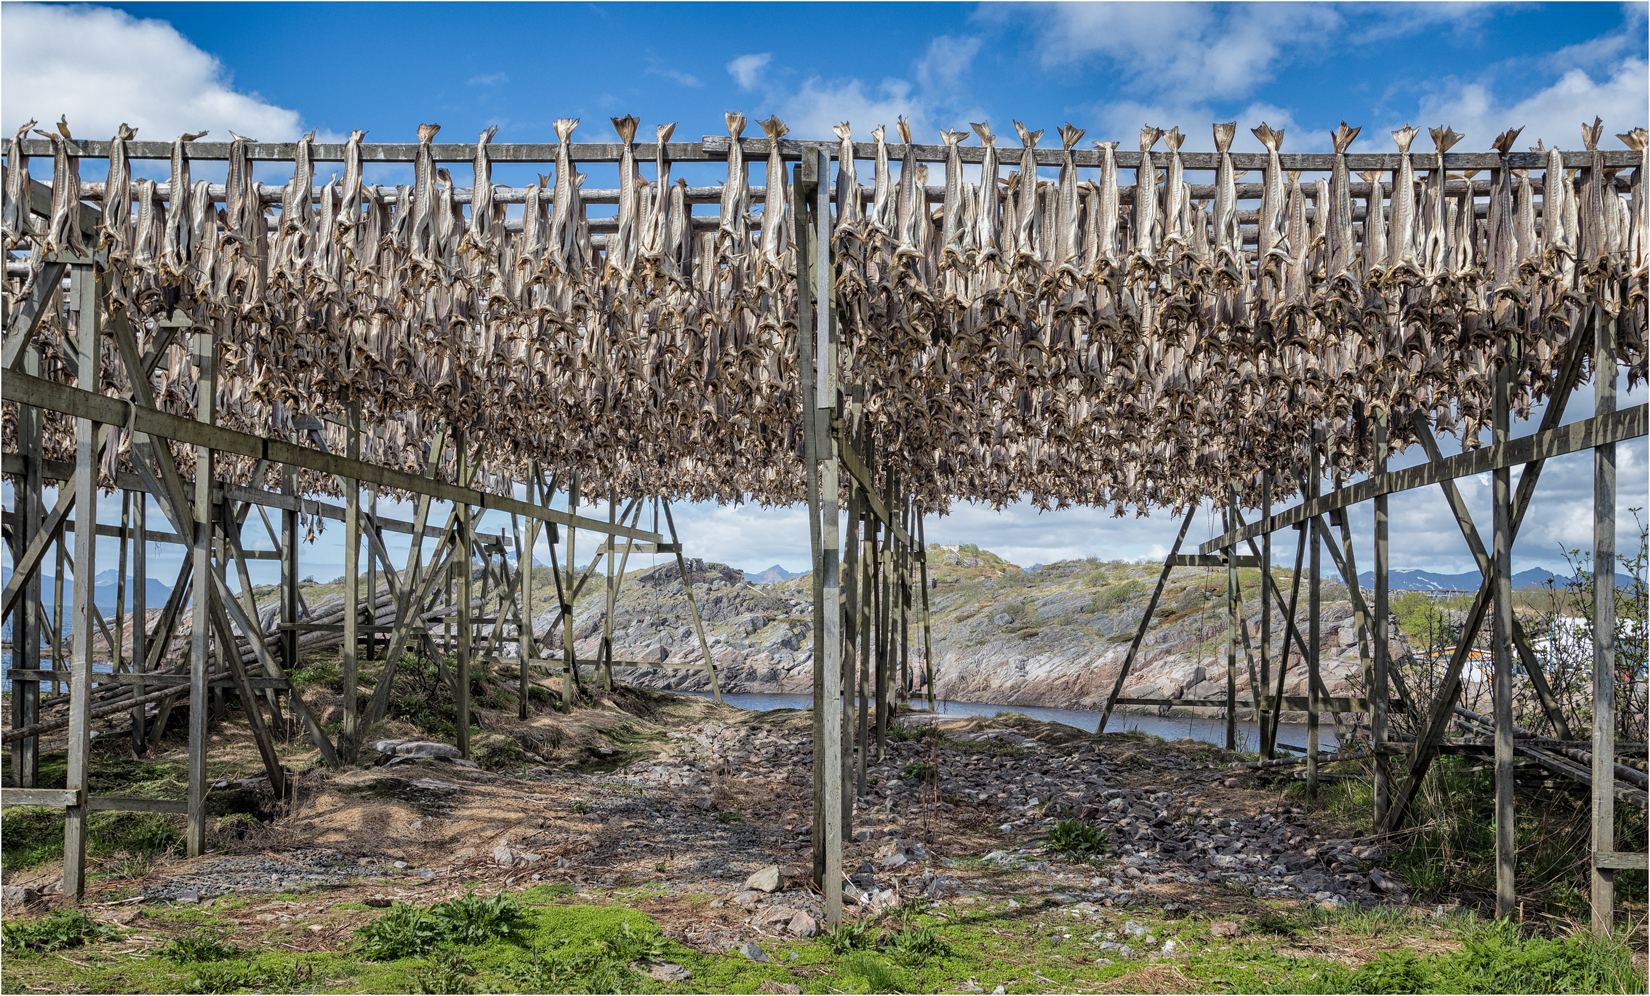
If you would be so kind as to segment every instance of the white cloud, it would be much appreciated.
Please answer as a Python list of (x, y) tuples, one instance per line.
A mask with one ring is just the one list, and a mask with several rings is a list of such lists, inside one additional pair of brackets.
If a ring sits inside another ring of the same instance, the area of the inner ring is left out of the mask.
[[(1413, 120), (1417, 122), (1441, 122), (1468, 136), (1470, 147), (1487, 147), (1494, 137), (1509, 128), (1523, 127), (1518, 143), (1520, 149), (1542, 139), (1547, 145), (1570, 149), (1581, 149), (1580, 125), (1591, 122), (1596, 115), (1605, 121), (1607, 137), (1646, 124), (1646, 93), (1650, 91), (1650, 67), (1643, 58), (1619, 60), (1596, 76), (1579, 66), (1566, 70), (1555, 83), (1524, 99), (1510, 104), (1499, 101), (1488, 81), (1447, 81), (1435, 92), (1422, 97)], [(1617, 143), (1606, 137), (1612, 147)]]
[(138, 129), (143, 140), (170, 141), (182, 132), (209, 129), (213, 138), (227, 139), (229, 129), (265, 141), (293, 140), (301, 131), (300, 113), (234, 89), (229, 74), (217, 59), (197, 47), (164, 20), (138, 19), (106, 7), (9, 3), (4, 8), (4, 31), (0, 35), (0, 88), (0, 115), (8, 132), (30, 118), (53, 123), (63, 114), (78, 138), (107, 139), (123, 121)]
[(832, 125), (846, 120), (851, 124), (856, 141), (870, 141), (872, 130), (879, 124), (888, 125), (890, 141), (898, 142), (893, 126), (899, 116), (911, 119), (915, 133), (926, 134), (929, 129), (929, 114), (923, 102), (916, 97), (910, 84), (900, 79), (886, 79), (869, 92), (865, 84), (857, 79), (827, 82), (817, 77), (804, 81), (796, 93), (782, 98), (779, 112), (794, 135), (828, 139), (832, 134)]
[(932, 39), (923, 57), (916, 65), (917, 79), (922, 88), (953, 87), (958, 84), (982, 45), (982, 39), (978, 37), (958, 37), (943, 35)]
[(474, 76), (466, 81), (467, 85), (474, 86), (491, 86), (503, 84), (508, 82), (508, 76), (504, 71), (490, 74)]
[(697, 76), (654, 61), (645, 72), (646, 74), (661, 76), (681, 86), (693, 88), (703, 87), (704, 83)]
[(771, 63), (772, 53), (757, 53), (738, 56), (726, 65), (726, 69), (736, 80), (742, 89), (751, 90), (756, 86), (762, 75), (762, 71)]

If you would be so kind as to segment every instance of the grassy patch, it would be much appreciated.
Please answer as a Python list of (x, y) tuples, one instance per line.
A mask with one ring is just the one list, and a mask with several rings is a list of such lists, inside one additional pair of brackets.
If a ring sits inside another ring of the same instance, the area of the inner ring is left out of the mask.
[(496, 940), (519, 940), (531, 925), (528, 913), (514, 898), (502, 894), (488, 899), (470, 894), (425, 908), (396, 902), (388, 913), (355, 930), (356, 950), (360, 957), (374, 961), (388, 961), (425, 954), (445, 944), (484, 945)]
[(1048, 835), (1048, 848), (1072, 861), (1081, 861), (1094, 858), (1109, 849), (1110, 843), (1109, 836), (1095, 827), (1076, 819), (1065, 819), (1057, 822)]
[(0, 928), (0, 949), (9, 955), (15, 955), (79, 947), (89, 942), (113, 937), (115, 932), (91, 919), (84, 911), (77, 909), (63, 909), (41, 919), (9, 918)]

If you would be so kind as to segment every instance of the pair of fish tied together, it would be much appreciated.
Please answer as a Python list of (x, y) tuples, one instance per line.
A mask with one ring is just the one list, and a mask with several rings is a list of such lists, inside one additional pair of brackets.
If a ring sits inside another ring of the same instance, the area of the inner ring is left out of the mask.
[[(1084, 130), (1061, 127), (1058, 177), (1038, 176), (1039, 132), (1014, 122), (1021, 147), (1000, 149), (989, 123), (974, 124), (983, 159), (976, 183), (962, 165), (963, 131), (944, 131), (944, 184), (931, 187), (902, 118), (895, 146), (875, 127), (872, 185), (842, 165), (867, 152), (841, 123), (830, 193), (842, 383), (859, 404), (860, 444), (929, 511), (956, 500), (1174, 508), (1233, 491), (1254, 500), (1261, 470), (1279, 474), (1273, 497), (1285, 497), (1310, 445), (1343, 477), (1370, 468), (1372, 412), (1386, 411), (1400, 450), (1416, 413), (1476, 446), (1498, 370), (1511, 363), (1517, 414), (1549, 393), (1581, 308), (1602, 308), (1634, 383), (1645, 376), (1646, 129), (1617, 136), (1636, 156), (1632, 169), (1602, 165), (1600, 121), (1581, 128), (1590, 164), (1571, 169), (1557, 150), (1544, 150), (1544, 168), (1450, 173), (1442, 158), (1463, 136), (1434, 127), (1431, 152), (1410, 151), (1417, 129), (1396, 130), (1397, 168), (1353, 176), (1344, 159), (1360, 129), (1335, 131), (1333, 167), (1308, 181), (1281, 166), (1282, 130), (1252, 129), (1268, 153), (1258, 190), (1240, 186), (1229, 152), (1237, 124), (1216, 124), (1213, 191), (1188, 182), (1179, 129), (1143, 128), (1132, 184), (1120, 177), (1116, 142), (1096, 142), (1077, 165)], [(232, 142), (225, 185), (190, 180), (189, 133), (174, 142), (169, 182), (134, 179), (123, 148), (136, 134), (124, 125), (110, 143), (106, 181), (81, 183), (78, 148), (65, 123), (44, 134), (54, 145), (51, 215), (31, 218), (24, 126), (8, 148), (4, 235), (13, 300), (22, 300), (50, 252), (96, 250), (106, 257), (107, 305), (131, 317), (143, 348), (164, 332), (156, 320), (181, 308), (219, 342), (218, 421), (234, 429), (284, 438), (318, 430), (336, 453), (347, 443), (337, 420), (357, 407), (364, 459), (453, 481), (455, 448), (427, 445), (439, 431), (465, 433), (479, 486), (503, 489), (537, 467), (580, 471), (587, 489), (724, 501), (794, 502), (804, 497), (795, 277), (797, 232), (776, 116), (759, 123), (768, 139), (764, 187), (750, 184), (742, 114), (727, 114), (727, 174), (713, 216), (672, 172), (662, 124), (651, 166), (635, 155), (636, 117), (613, 119), (622, 147), (616, 217), (591, 217), (570, 147), (577, 120), (558, 120), (554, 171), (522, 190), (492, 183), (492, 128), (477, 141), (467, 190), (434, 160), (435, 125), (423, 125), (410, 186), (364, 183), (364, 132), (347, 140), (342, 175), (318, 179), (310, 135), (297, 142), (291, 178), (279, 186), (254, 182), (248, 138)], [(197, 376), (181, 343), (163, 350), (151, 383), (160, 406), (194, 414)], [(42, 325), (42, 376), (70, 381), (61, 314)], [(72, 425), (53, 415), (45, 432), (48, 458), (73, 454)], [(80, 201), (102, 202), (95, 246), (74, 222)], [(105, 390), (124, 393), (126, 372), (106, 345)], [(245, 481), (255, 467), (229, 456), (218, 474)], [(332, 478), (305, 474), (305, 489), (336, 494)], [(1506, 157), (1519, 132), (1507, 131), (1492, 146)], [(15, 446), (15, 410), (7, 406), (6, 446)], [(126, 464), (125, 443), (105, 463), (110, 472)]]

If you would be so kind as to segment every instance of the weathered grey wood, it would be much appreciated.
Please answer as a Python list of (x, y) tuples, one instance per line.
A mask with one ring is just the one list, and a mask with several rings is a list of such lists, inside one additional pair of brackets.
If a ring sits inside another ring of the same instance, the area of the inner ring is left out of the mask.
[[(133, 591), (133, 617), (132, 670), (139, 679), (146, 669), (147, 649), (146, 641), (147, 633), (147, 497), (146, 493), (136, 493), (136, 506), (134, 510), (134, 552), (133, 571), (136, 582)], [(141, 754), (145, 747), (144, 730), (145, 718), (143, 709), (134, 708), (132, 715), (132, 728), (131, 735), (134, 754)], [(143, 687), (140, 683), (134, 691), (139, 695), (143, 695)]]
[[(1314, 700), (1307, 714), (1307, 761), (1306, 779), (1308, 797), (1316, 799), (1319, 787), (1318, 761), (1320, 741), (1318, 691), (1321, 680), (1320, 658), (1321, 650), (1321, 542), (1317, 530), (1312, 530), (1309, 537), (1308, 610), (1308, 633), (1305, 654), (1308, 671), (1308, 695)], [(1320, 431), (1314, 426), (1309, 451), (1307, 487), (1304, 494), (1309, 506), (1320, 496), (1321, 472), (1319, 451)]]
[[(1571, 734), (1561, 707), (1551, 688), (1516, 615), (1511, 615), (1511, 639), (1558, 739), (1569, 739)], [(1440, 481), (1440, 486), (1482, 575), (1488, 579), (1495, 568), (1464, 499), (1453, 481)], [(1444, 459), (1423, 416), (1417, 417), (1411, 422), (1417, 437), (1432, 460)]]
[[(840, 462), (862, 489), (869, 508), (879, 521), (894, 531), (894, 536), (902, 542), (909, 542), (910, 538), (895, 520), (887, 505), (877, 494), (872, 472), (854, 451), (853, 446), (839, 446)], [(840, 433), (840, 421), (838, 421), (838, 432)]]
[[(1593, 751), (1591, 806), (1591, 848), (1594, 853), (1609, 853), (1615, 850), (1613, 744), (1616, 722), (1615, 687), (1616, 668), (1615, 639), (1616, 606), (1615, 575), (1616, 452), (1613, 444), (1603, 444), (1594, 449), (1593, 632), (1593, 715), (1592, 719)], [(1594, 358), (1594, 409), (1602, 417), (1616, 411), (1616, 319), (1612, 316), (1606, 320), (1595, 317)], [(1596, 937), (1605, 938), (1612, 936), (1614, 913), (1614, 870), (1594, 863), (1590, 879), (1591, 926)]]
[[(1445, 153), (1445, 167), (1450, 170), (1476, 169), (1485, 171), (1507, 163), (1513, 168), (1541, 170), (1546, 166), (1545, 153), (1512, 153), (1504, 158), (1497, 152), (1478, 153)], [(1284, 170), (1331, 171), (1336, 166), (1334, 153), (1285, 153), (1280, 156)], [(1345, 155), (1346, 166), (1353, 172), (1397, 169), (1401, 158), (1397, 153), (1363, 153)], [(790, 160), (800, 159), (804, 148), (824, 145), (834, 151), (838, 144), (836, 140), (780, 140), (781, 157)], [(1182, 165), (1189, 170), (1215, 170), (1220, 163), (1217, 153), (1181, 152)], [(1234, 167), (1242, 171), (1263, 171), (1268, 163), (1266, 153), (1229, 153)], [(945, 163), (949, 150), (944, 145), (914, 145), (916, 162)], [(1631, 167), (1639, 163), (1638, 153), (1628, 150), (1603, 152), (1605, 166)], [(1039, 166), (1061, 166), (1063, 159), (1063, 149), (1048, 147), (1032, 150)], [(767, 156), (770, 146), (768, 139), (748, 138), (739, 142), (746, 156)], [(700, 146), (708, 152), (725, 155), (731, 143), (727, 135), (705, 136)], [(1101, 162), (1100, 152), (1080, 149), (1071, 153), (1076, 166), (1097, 167)], [(1116, 151), (1115, 162), (1120, 169), (1136, 169), (1142, 160), (1139, 151)], [(963, 145), (958, 150), (964, 163), (982, 163), (984, 147)], [(875, 143), (854, 143), (855, 160), (873, 160), (877, 156)], [(1579, 167), (1592, 163), (1590, 152), (1564, 152), (1566, 166)], [(1000, 162), (1019, 161), (1023, 152), (1019, 147), (997, 146)], [(889, 158), (902, 159), (907, 147), (903, 144), (887, 144)], [(42, 152), (33, 154), (50, 155), (49, 146), (42, 143)]]
[[(278, 440), (243, 433), (150, 408), (140, 402), (132, 417), (134, 431), (229, 453), (355, 479), (381, 487), (431, 495), (436, 499), (524, 515), (567, 526), (576, 518), (576, 527), (601, 533), (607, 530), (605, 522), (546, 509), (507, 497), (423, 478), (416, 475)], [(4, 378), (3, 400), (119, 425), (127, 424), (129, 408), (122, 401), (16, 372)], [(617, 534), (656, 543), (663, 539), (655, 534), (616, 525)]]
[[(489, 146), (493, 163), (556, 163), (561, 143), (499, 143)], [(363, 143), (361, 149), (363, 162), (416, 162), (420, 143), (403, 143)], [(574, 163), (619, 162), (625, 147), (619, 143), (571, 143), (569, 153)], [(296, 143), (252, 143), (245, 147), (246, 155), (253, 161), (293, 162), (296, 154)], [(125, 143), (128, 160), (170, 160), (172, 146), (168, 141), (132, 141)], [(443, 163), (472, 163), (475, 155), (474, 143), (431, 143), (432, 160)], [(231, 143), (198, 141), (183, 144), (186, 156), (193, 161), (229, 160)], [(666, 157), (673, 161), (720, 161), (726, 156), (706, 153), (701, 142), (666, 143)], [(344, 162), (346, 146), (341, 143), (311, 143), (313, 162)], [(86, 159), (108, 158), (108, 141), (76, 141)], [(30, 139), (23, 142), (24, 155), (50, 158), (54, 154), (50, 141)], [(630, 147), (638, 160), (653, 160), (658, 143), (635, 143)]]
[[(1513, 620), (1511, 542), (1509, 533), (1511, 493), (1510, 469), (1500, 467), (1492, 474), (1494, 619), (1492, 644), (1495, 759), (1494, 763), (1496, 870), (1496, 917), (1509, 918), (1517, 907), (1515, 876), (1512, 681), (1512, 630)], [(1506, 445), (1510, 422), (1511, 367), (1504, 365), (1495, 377), (1493, 407), (1493, 432), (1496, 445)], [(1516, 338), (1511, 348), (1517, 350)]]
[[(1226, 630), (1226, 750), (1236, 750), (1236, 705), (1237, 699), (1236, 632), (1239, 625), (1237, 597), (1237, 577), (1236, 550), (1228, 548), (1225, 558), (1226, 577), (1225, 604), (1227, 625)], [(1229, 531), (1231, 522), (1229, 511), (1225, 521)], [(1235, 507), (1235, 496), (1228, 500), (1228, 506)]]
[(66, 789), (26, 788), (8, 788), (0, 790), (0, 807), (24, 806), (61, 807), (74, 807), (80, 802), (81, 794), (78, 790)]
[[(1212, 555), (1178, 554), (1168, 560), (1171, 567), (1206, 568), (1216, 568), (1225, 569), (1228, 565), (1228, 554), (1223, 551)], [(1240, 556), (1235, 557), (1235, 568), (1259, 568), (1262, 562), (1258, 556)]]
[(1140, 646), (1172, 569), (1170, 561), (1178, 552), (1197, 509), (1194, 504), (1188, 510), (1168, 558), (1166, 558), (1158, 580), (1141, 620), (1098, 723), (1096, 734), (1103, 734), (1111, 713), (1117, 704), (1135, 656)]
[(1448, 458), (1370, 478), (1327, 495), (1274, 514), (1268, 522), (1257, 522), (1203, 543), (1199, 549), (1203, 554), (1215, 553), (1224, 546), (1261, 535), (1264, 531), (1285, 529), (1311, 518), (1367, 501), (1379, 494), (1391, 494), (1433, 485), (1440, 481), (1468, 477), (1642, 437), (1650, 430), (1650, 406), (1640, 405), (1508, 440), (1504, 445), (1484, 447)]
[(170, 814), (185, 813), (187, 809), (187, 800), (163, 800), (93, 795), (88, 797), (86, 808), (90, 811), (113, 811)]
[(1595, 870), (1634, 870), (1643, 871), (1650, 867), (1650, 856), (1643, 852), (1595, 852), (1593, 854), (1593, 866)]
[[(14, 546), (10, 552), (14, 569), (20, 564), (20, 553), (35, 542), (44, 508), (42, 476), (42, 412), (22, 405), (17, 412), (16, 440), (25, 465), (14, 478), (14, 501), (21, 527), (14, 531)], [(11, 613), (14, 654), (12, 663), (27, 668), (39, 668), (41, 635), (46, 619), (41, 607), (41, 581), (38, 569), (28, 573), (23, 582), (22, 602), (17, 612)], [(37, 682), (14, 683), (11, 696), (11, 726), (22, 730), (39, 722), (40, 689)], [(11, 750), (12, 783), (21, 788), (33, 788), (38, 780), (38, 739), (28, 738), (19, 741)], [(37, 347), (23, 349), (23, 371), (31, 375), (40, 374), (40, 355)]]
[[(205, 852), (206, 817), (205, 813), (207, 745), (207, 672), (210, 649), (210, 604), (215, 593), (208, 579), (219, 580), (213, 571), (211, 552), (212, 526), (211, 501), (214, 455), (208, 440), (199, 440), (195, 452), (195, 476), (192, 515), (194, 576), (197, 580), (192, 610), (188, 767), (187, 810), (185, 841), (188, 857), (197, 857)], [(198, 373), (197, 410), (199, 421), (209, 426), (215, 421), (217, 351), (212, 330), (198, 329), (191, 338), (191, 349)], [(176, 517), (182, 520), (185, 510), (179, 506)], [(157, 454), (167, 447), (155, 446)]]
[[(1389, 676), (1390, 614), (1389, 587), (1389, 520), (1387, 495), (1378, 495), (1373, 502), (1373, 571), (1374, 575), (1373, 640), (1373, 683), (1368, 692), (1371, 700), (1370, 721), (1372, 745), (1378, 753), (1387, 742)], [(1383, 824), (1390, 804), (1390, 775), (1384, 757), (1376, 757), (1372, 782), (1372, 803), (1374, 826)], [(1373, 471), (1377, 476), (1385, 473), (1388, 456), (1388, 411), (1378, 408), (1373, 414)]]
[(936, 708), (935, 671), (934, 665), (931, 632), (931, 619), (928, 590), (929, 586), (926, 562), (927, 558), (924, 534), (924, 516), (918, 515), (916, 520), (917, 530), (918, 558), (922, 596), (921, 604), (928, 705), (931, 712)]
[[(94, 600), (96, 539), (94, 527), (75, 534), (73, 670), (70, 685), (66, 787), (83, 799), (89, 790), (90, 702), (96, 608)], [(75, 265), (70, 271), (70, 303), (75, 312), (75, 330), (81, 357), (78, 375), (83, 390), (101, 389), (101, 339), (98, 277), (94, 266)], [(95, 523), (97, 500), (97, 462), (105, 437), (100, 438), (99, 425), (83, 417), (75, 422), (76, 461), (75, 500), (88, 524)], [(75, 904), (81, 903), (85, 891), (87, 844), (87, 811), (77, 802), (66, 808), (62, 888)]]
[(19, 369), (27, 349), (31, 344), (40, 322), (60, 293), (62, 277), (67, 265), (60, 262), (47, 262), (29, 295), (19, 306), (15, 315), (9, 316), (3, 348), (3, 365), (8, 373)]

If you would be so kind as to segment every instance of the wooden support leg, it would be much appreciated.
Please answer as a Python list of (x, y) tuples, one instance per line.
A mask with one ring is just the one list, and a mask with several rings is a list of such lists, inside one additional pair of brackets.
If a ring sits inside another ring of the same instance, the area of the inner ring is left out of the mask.
[[(1263, 699), (1270, 686), (1270, 666), (1272, 599), (1271, 584), (1272, 532), (1269, 526), (1261, 537), (1260, 606), (1260, 642), (1259, 685), (1256, 696)], [(1278, 723), (1277, 711), (1268, 708), (1257, 712), (1258, 749), (1263, 760), (1272, 759), (1271, 731)], [(1269, 523), (1271, 516), (1271, 473), (1261, 475), (1262, 503), (1262, 522)]]
[[(213, 534), (211, 508), (214, 455), (209, 447), (197, 446), (194, 488), (192, 554), (195, 595), (192, 610), (187, 806), (185, 840), (187, 856), (196, 857), (205, 852), (206, 815), (205, 811), (207, 743), (208, 661), (211, 650), (210, 603), (215, 594), (209, 581), (213, 569), (211, 551)], [(211, 423), (215, 413), (216, 349), (210, 329), (194, 327), (191, 344), (198, 370), (197, 419)]]
[[(1599, 868), (1596, 855), (1614, 852), (1614, 745), (1616, 721), (1615, 684), (1616, 653), (1615, 648), (1616, 597), (1614, 580), (1615, 562), (1616, 451), (1614, 443), (1594, 449), (1594, 478), (1593, 611), (1592, 824), (1591, 916), (1594, 935), (1608, 938), (1613, 930), (1614, 896), (1614, 870)], [(1600, 323), (1595, 343), (1594, 383), (1596, 415), (1612, 414), (1616, 409), (1616, 320), (1613, 316)]]
[[(83, 900), (86, 874), (90, 736), (90, 705), (95, 615), (98, 425), (87, 419), (75, 420), (77, 528), (75, 534), (75, 560), (72, 667), (69, 713), (66, 789), (78, 792), (77, 804), (67, 807), (64, 843), (63, 888), (77, 906)], [(80, 389), (96, 391), (101, 389), (101, 341), (99, 325), (99, 289), (95, 269), (89, 265), (76, 265), (71, 268), (71, 310), (77, 314), (76, 328), (80, 357), (78, 376)]]
[[(347, 479), (342, 482), (345, 490), (344, 582), (341, 656), (343, 723), (338, 749), (343, 756), (353, 761), (359, 753), (357, 696), (360, 608), (360, 556), (361, 532), (360, 487), (358, 480)], [(347, 454), (352, 461), (360, 458), (359, 405), (353, 401), (349, 405)], [(459, 741), (463, 750), (463, 736), (461, 732)]]
[[(298, 631), (294, 628), (299, 620), (298, 586), (299, 580), (299, 514), (295, 509), (283, 508), (281, 512), (280, 544), (280, 608), (279, 617), (282, 627), (279, 642), (283, 665), (290, 672), (298, 669)], [(282, 465), (282, 494), (294, 498), (299, 496), (297, 467)], [(297, 689), (287, 692), (289, 699), (298, 695)], [(292, 732), (290, 720), (287, 726), (288, 740)]]
[[(1371, 739), (1376, 755), (1373, 764), (1373, 826), (1384, 824), (1390, 803), (1390, 778), (1386, 757), (1380, 752), (1387, 741), (1390, 654), (1389, 545), (1388, 499), (1384, 493), (1374, 499), (1373, 544), (1374, 599), (1373, 620), (1373, 684), (1369, 690)], [(1379, 409), (1374, 412), (1374, 475), (1385, 474), (1388, 454), (1388, 412)]]
[[(1493, 640), (1494, 756), (1496, 872), (1496, 914), (1499, 919), (1512, 916), (1517, 907), (1515, 880), (1512, 679), (1512, 632), (1513, 616), (1510, 523), (1511, 484), (1509, 467), (1493, 472), (1494, 614)], [(1510, 367), (1505, 367), (1496, 375), (1493, 414), (1494, 445), (1504, 446), (1509, 436), (1509, 395), (1512, 389)]]
[[(1226, 641), (1226, 750), (1235, 751), (1237, 747), (1236, 736), (1237, 670), (1236, 664), (1237, 626), (1241, 624), (1238, 616), (1237, 589), (1236, 547), (1227, 547), (1226, 552), (1227, 570), (1225, 599), (1227, 628)], [(1226, 525), (1225, 531), (1230, 531), (1234, 517), (1228, 514), (1224, 517)], [(1229, 504), (1235, 505), (1235, 499), (1229, 499)]]
[[(15, 551), (26, 550), (35, 542), (45, 510), (41, 469), (43, 415), (39, 408), (21, 405), (17, 407), (17, 436), (19, 451), (26, 461), (22, 480), (14, 483), (14, 497), (19, 525)], [(12, 611), (14, 659), (22, 669), (40, 670), (40, 647), (45, 620), (41, 604), (41, 579), (38, 560), (23, 580), (23, 595)], [(39, 723), (39, 681), (14, 681), (11, 699), (12, 729), (22, 729)], [(13, 784), (19, 787), (38, 787), (38, 737), (28, 737), (14, 743), (11, 754)], [(39, 349), (31, 344), (23, 351), (23, 371), (37, 377), (40, 372)], [(12, 564), (19, 565), (19, 558), (13, 553)]]
[[(1309, 679), (1308, 696), (1307, 769), (1306, 776), (1308, 796), (1315, 799), (1318, 793), (1319, 711), (1318, 687), (1321, 681), (1320, 652), (1321, 640), (1321, 546), (1317, 532), (1309, 528), (1310, 536), (1308, 608), (1308, 644), (1306, 650)], [(1315, 499), (1320, 495), (1321, 472), (1317, 445), (1318, 439), (1315, 431), (1309, 463), (1308, 500)]]
[[(147, 649), (146, 639), (147, 633), (147, 532), (146, 525), (148, 496), (143, 492), (137, 492), (134, 501), (133, 591), (131, 667), (138, 675), (146, 671)], [(144, 707), (133, 707), (131, 739), (134, 754), (142, 754), (146, 751)], [(134, 688), (135, 698), (142, 698), (146, 687), (138, 683)]]
[(936, 680), (932, 646), (928, 575), (926, 560), (926, 549), (924, 531), (924, 516), (919, 514), (916, 518), (918, 551), (918, 560), (920, 575), (922, 621), (924, 645), (924, 662), (928, 707), (931, 712), (936, 710)]
[(1172, 570), (1173, 558), (1177, 555), (1197, 509), (1194, 504), (1188, 510), (1169, 554), (1165, 560), (1158, 580), (1127, 653), (1112, 690), (1108, 697), (1096, 730), (1097, 735), (1104, 733), (1106, 726), (1120, 696), (1133, 661), (1142, 642), (1156, 607)]
[(874, 663), (875, 647), (875, 568), (877, 556), (876, 523), (874, 518), (867, 515), (865, 525), (865, 538), (862, 542), (860, 561), (860, 596), (859, 613), (860, 647), (857, 683), (858, 710), (856, 740), (858, 746), (855, 796), (864, 796), (867, 786), (871, 706), (871, 669)]
[[(469, 729), (470, 725), (470, 686), (472, 622), (471, 605), (473, 590), (473, 572), (472, 549), (474, 542), (471, 506), (461, 503), (458, 508), (458, 553), (453, 562), (458, 572), (457, 587), (457, 645), (456, 678), (457, 746), (463, 759), (470, 759)], [(468, 480), (471, 474), (469, 449), (466, 436), (461, 433), (459, 438), (460, 478)]]

